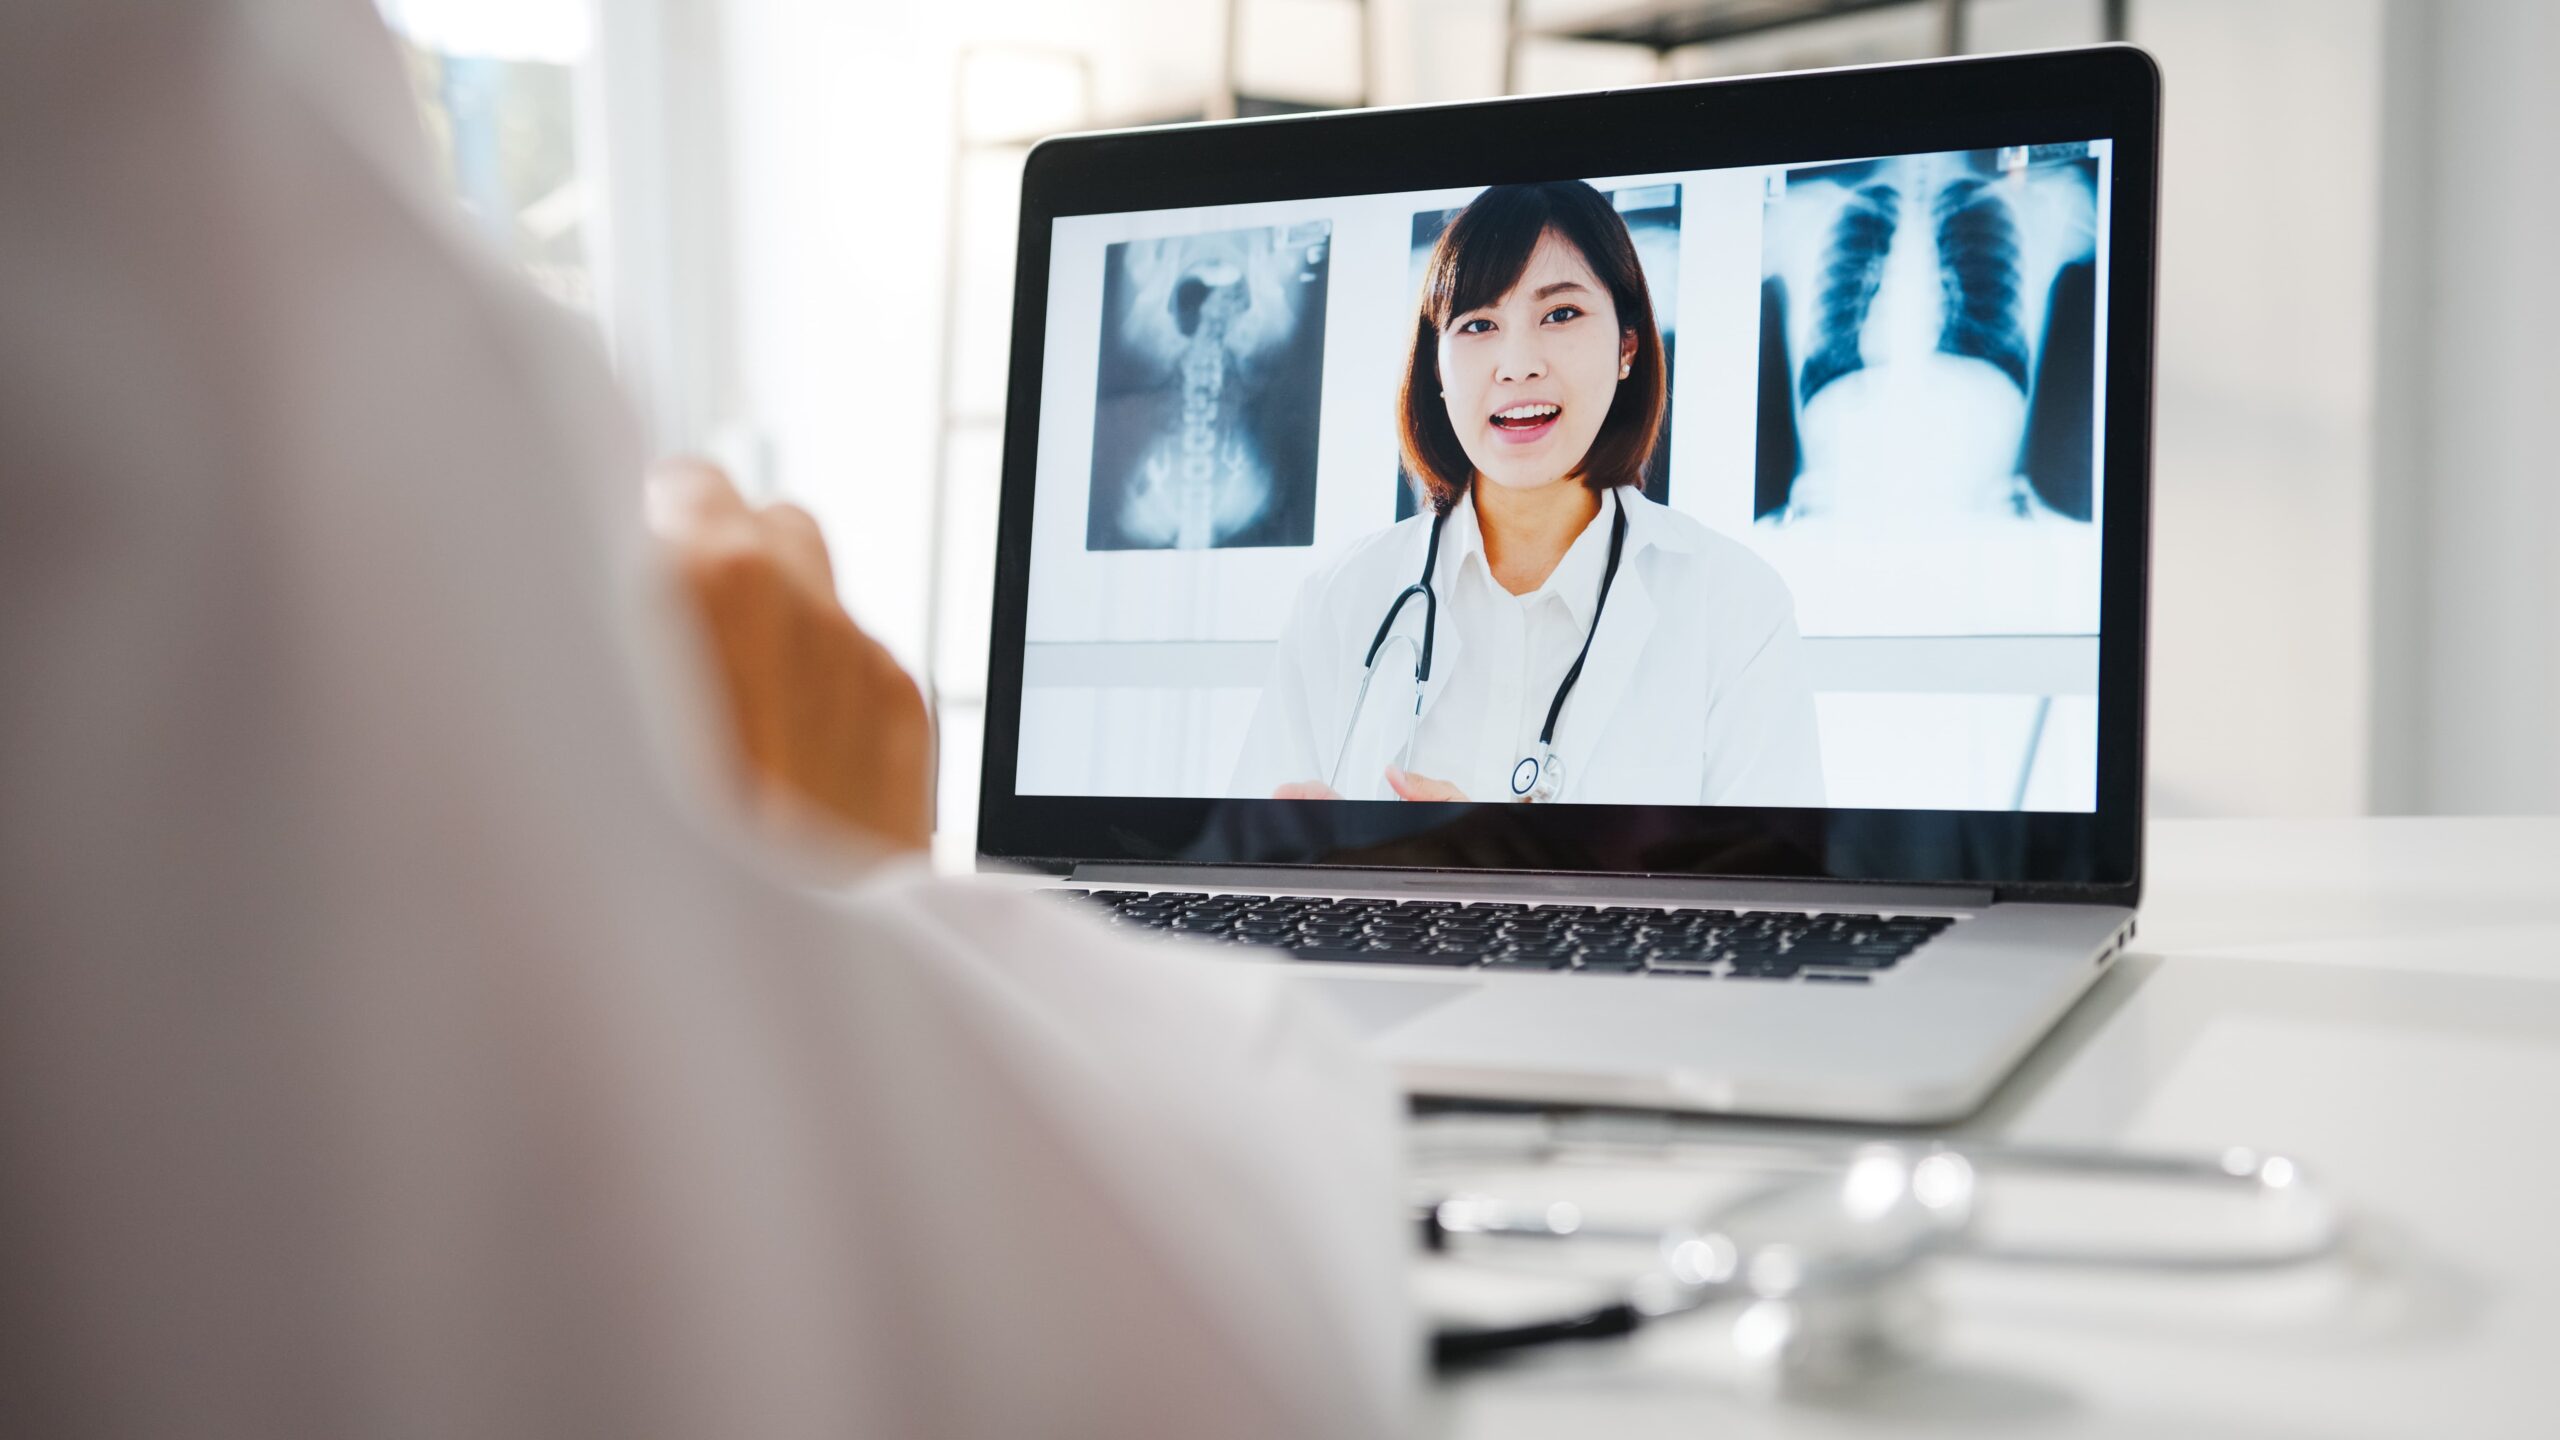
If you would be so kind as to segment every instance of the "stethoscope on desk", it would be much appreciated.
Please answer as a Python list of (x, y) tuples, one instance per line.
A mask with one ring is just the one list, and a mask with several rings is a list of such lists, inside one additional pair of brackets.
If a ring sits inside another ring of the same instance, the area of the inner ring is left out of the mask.
[[(1447, 512), (1434, 514), (1420, 579), (1399, 592), (1389, 606), (1363, 659), (1363, 674), (1328, 783), (1339, 793), (1354, 734), (1378, 669), (1379, 658), (1406, 603), (1418, 597), (1424, 604), (1424, 621), (1413, 669), (1413, 698), (1405, 742), (1397, 757), (1400, 766), (1407, 758), (1419, 720), (1431, 668), (1436, 631), (1437, 603), (1432, 584)], [(1586, 637), (1554, 694), (1537, 739), (1537, 752), (1521, 757), (1510, 772), (1510, 790), (1519, 800), (1544, 803), (1558, 800), (1564, 784), (1564, 766), (1553, 745), (1562, 710), (1583, 671), (1621, 561), (1628, 524), (1623, 499), (1612, 490), (1613, 518), (1603, 574)]]
[[(1631, 1242), (1649, 1257), (1634, 1277), (1601, 1303), (1493, 1325), (1442, 1325), (1432, 1333), (1434, 1367), (1446, 1372), (1555, 1342), (1622, 1336), (1668, 1318), (1719, 1306), (1730, 1307), (1734, 1355), (1753, 1384), (1781, 1389), (1851, 1379), (1927, 1350), (1938, 1317), (1920, 1282), (1924, 1263), (1940, 1257), (2053, 1269), (2199, 1276), (2280, 1271), (2324, 1259), (2342, 1248), (2347, 1222), (2337, 1202), (2287, 1157), (2248, 1150), (2171, 1154), (1992, 1141), (1840, 1143), (1784, 1139), (1687, 1142), (1673, 1136), (1578, 1135), (1552, 1120), (1532, 1120), (1526, 1136), (1499, 1120), (1494, 1136), (1443, 1133), (1412, 1158), (1420, 1169), (1456, 1161), (1510, 1166), (1576, 1160), (1654, 1167), (1768, 1165), (1773, 1177), (1677, 1224), (1613, 1228), (1568, 1202), (1518, 1205), (1465, 1189), (1430, 1187), (1415, 1209), (1424, 1250), (1449, 1257), (1492, 1243)], [(1983, 1181), (2003, 1176), (2148, 1188), (2155, 1194), (2219, 1195), (2252, 1209), (2284, 1205), (2282, 1238), (2224, 1245), (2191, 1236), (2161, 1246), (2005, 1238), (1981, 1226)], [(1419, 1121), (1423, 1138), (1445, 1127)]]

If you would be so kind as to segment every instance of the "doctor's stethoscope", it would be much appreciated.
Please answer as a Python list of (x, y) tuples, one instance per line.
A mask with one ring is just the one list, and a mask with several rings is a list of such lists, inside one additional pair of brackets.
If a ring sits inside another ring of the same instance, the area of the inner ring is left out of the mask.
[[(1722, 1307), (1741, 1380), (1783, 1389), (1852, 1379), (1927, 1351), (1939, 1318), (1923, 1280), (1939, 1258), (2053, 1271), (2202, 1276), (2279, 1272), (2323, 1261), (2346, 1247), (2350, 1225), (2342, 1204), (2289, 1157), (2240, 1148), (2186, 1154), (2062, 1146), (1980, 1138), (1883, 1142), (1673, 1131), (1649, 1134), (1630, 1116), (1461, 1116), (1416, 1120), (1416, 1171), (1584, 1164), (1641, 1169), (1762, 1172), (1715, 1204), (1670, 1224), (1613, 1222), (1550, 1194), (1524, 1204), (1427, 1180), (1416, 1211), (1423, 1249), (1434, 1256), (1495, 1262), (1489, 1243), (1632, 1247), (1646, 1259), (1600, 1303), (1495, 1322), (1443, 1323), (1433, 1330), (1434, 1368), (1451, 1371), (1521, 1349), (1629, 1334), (1671, 1317)], [(2043, 1186), (2048, 1208), (2062, 1195), (2076, 1211), (2112, 1192), (2164, 1217), (2160, 1234), (2115, 1236), (2104, 1228), (2074, 1240), (2068, 1228), (2000, 1223), (1999, 1187)]]
[[(1436, 632), (1437, 600), (1431, 585), (1448, 512), (1442, 510), (1433, 517), (1420, 579), (1399, 592), (1389, 606), (1363, 659), (1363, 673), (1329, 779), (1332, 789), (1341, 792), (1343, 767), (1378, 668), (1379, 655), (1391, 638), (1413, 645), (1409, 637), (1390, 635), (1405, 604), (1418, 597), (1424, 605), (1424, 620), (1413, 668), (1413, 702), (1396, 762), (1401, 767), (1409, 757), (1430, 676)], [(1623, 499), (1612, 490), (1614, 512), (1605, 564), (1590, 624), (1581, 647), (1556, 690), (1537, 739), (1537, 752), (1520, 758), (1510, 773), (1510, 788), (1517, 800), (1552, 803), (1561, 795), (1565, 770), (1553, 742), (1562, 711), (1584, 668), (1621, 561), (1628, 524)]]

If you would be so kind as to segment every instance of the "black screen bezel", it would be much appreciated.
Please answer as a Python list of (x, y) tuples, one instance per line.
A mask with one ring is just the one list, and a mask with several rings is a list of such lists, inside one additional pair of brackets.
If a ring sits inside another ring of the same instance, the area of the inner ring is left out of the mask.
[[(982, 859), (1056, 870), (1078, 862), (1234, 864), (1960, 884), (2018, 898), (2133, 904), (2140, 894), (2160, 75), (2149, 56), (2133, 46), (2109, 47), (1712, 81), (1615, 91), (1098, 133), (1045, 140), (1028, 155), (1023, 180), (978, 838)], [(1859, 157), (2104, 138), (2114, 142), (2108, 291), (2097, 807), (2093, 813), (1279, 801), (1016, 795), (1015, 788), (1052, 221), (1060, 216)]]

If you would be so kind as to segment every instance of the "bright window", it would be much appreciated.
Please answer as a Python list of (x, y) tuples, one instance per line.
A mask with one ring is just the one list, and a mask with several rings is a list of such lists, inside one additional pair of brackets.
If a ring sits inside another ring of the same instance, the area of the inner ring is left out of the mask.
[(545, 291), (574, 310), (594, 317), (599, 309), (594, 263), (599, 205), (593, 177), (582, 163), (578, 120), (581, 71), (594, 54), (594, 27), (589, 0), (376, 0), (404, 53), (425, 126), (449, 185), (473, 221)]

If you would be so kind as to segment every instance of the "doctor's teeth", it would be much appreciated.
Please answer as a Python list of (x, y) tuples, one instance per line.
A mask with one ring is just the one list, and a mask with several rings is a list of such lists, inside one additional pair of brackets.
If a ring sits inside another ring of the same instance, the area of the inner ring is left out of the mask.
[(1532, 404), (1513, 407), (1497, 412), (1494, 419), (1512, 422), (1531, 422), (1542, 421), (1560, 413), (1560, 407), (1552, 404)]

